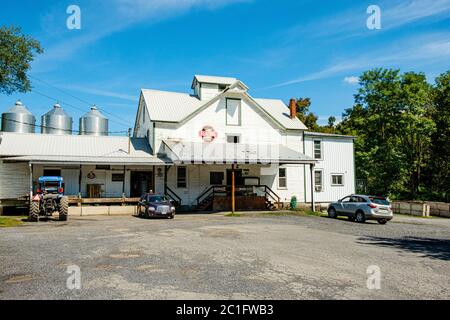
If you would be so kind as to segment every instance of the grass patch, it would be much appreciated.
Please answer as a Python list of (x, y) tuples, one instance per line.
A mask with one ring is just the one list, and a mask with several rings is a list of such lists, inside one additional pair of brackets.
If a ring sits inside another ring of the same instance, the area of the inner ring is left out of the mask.
[(23, 223), (22, 219), (27, 218), (25, 217), (14, 217), (0, 216), (0, 228), (3, 227), (16, 227), (22, 225)]
[(233, 213), (231, 212), (224, 215), (227, 217), (240, 217), (243, 215), (239, 213)]

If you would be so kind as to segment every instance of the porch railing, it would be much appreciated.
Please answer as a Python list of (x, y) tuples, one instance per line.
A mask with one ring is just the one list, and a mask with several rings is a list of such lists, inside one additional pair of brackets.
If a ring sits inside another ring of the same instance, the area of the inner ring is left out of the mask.
[[(270, 201), (278, 205), (281, 203), (281, 199), (271, 188), (266, 185), (247, 185), (243, 186), (235, 186), (235, 196), (243, 196), (260, 195), (265, 197), (267, 201)], [(231, 196), (232, 187), (228, 185), (215, 185), (209, 187), (200, 194), (196, 199), (197, 207), (201, 204), (205, 202), (213, 202), (215, 197), (220, 195)]]

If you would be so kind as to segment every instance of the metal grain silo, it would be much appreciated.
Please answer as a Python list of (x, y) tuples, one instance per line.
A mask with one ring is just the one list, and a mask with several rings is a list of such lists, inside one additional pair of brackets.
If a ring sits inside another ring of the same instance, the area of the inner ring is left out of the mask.
[(33, 114), (18, 100), (13, 108), (2, 114), (2, 121), (1, 123), (2, 131), (6, 132), (29, 133), (35, 133), (35, 122), (36, 120)]
[(103, 116), (94, 105), (89, 112), (80, 118), (79, 125), (80, 135), (96, 135), (94, 136), (108, 135), (108, 119)]
[(55, 104), (52, 110), (45, 114), (41, 118), (41, 134), (51, 134), (68, 135), (72, 134), (72, 127), (73, 121), (71, 117), (63, 110), (59, 104)]

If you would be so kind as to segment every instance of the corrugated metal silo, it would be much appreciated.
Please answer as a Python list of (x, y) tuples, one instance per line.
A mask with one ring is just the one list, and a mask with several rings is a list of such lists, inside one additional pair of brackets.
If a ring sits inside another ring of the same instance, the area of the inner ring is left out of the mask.
[(6, 132), (29, 133), (35, 133), (35, 124), (36, 120), (33, 114), (18, 100), (13, 108), (2, 114), (2, 131)]
[(42, 126), (41, 127), (41, 133), (46, 134), (51, 134), (68, 135), (72, 134), (72, 127), (73, 121), (71, 117), (63, 110), (59, 104), (55, 104), (52, 110), (42, 116), (41, 119)]
[(103, 116), (94, 105), (89, 112), (80, 118), (79, 125), (80, 135), (96, 135), (94, 136), (108, 135), (108, 119)]

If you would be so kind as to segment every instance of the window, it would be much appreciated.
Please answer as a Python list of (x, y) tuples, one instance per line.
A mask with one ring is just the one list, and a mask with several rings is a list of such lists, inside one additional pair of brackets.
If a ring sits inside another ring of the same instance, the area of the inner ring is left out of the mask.
[(278, 187), (281, 188), (287, 188), (287, 169), (285, 168), (279, 168), (279, 173), (278, 180), (279, 178)]
[(227, 135), (227, 143), (236, 143), (234, 144), (240, 143), (240, 136), (238, 135)]
[(241, 124), (241, 100), (237, 99), (226, 99), (226, 125), (235, 126), (240, 126)]
[(314, 171), (314, 177), (315, 191), (318, 192), (322, 192), (323, 190), (323, 175), (322, 171), (318, 170), (319, 171)]
[(322, 159), (322, 144), (320, 140), (314, 140), (314, 159)]
[(227, 87), (227, 85), (223, 84), (219, 84), (218, 87), (219, 91), (222, 91), (226, 89)]
[(343, 183), (343, 175), (341, 174), (333, 174), (332, 177), (332, 185), (335, 186), (341, 186), (345, 185)]
[(96, 170), (110, 170), (110, 166), (108, 165), (96, 165)]
[(210, 172), (210, 185), (221, 185), (223, 184), (224, 176), (224, 172)]
[(122, 173), (120, 174), (112, 174), (112, 181), (115, 182), (123, 182), (124, 180), (124, 174)]
[(180, 188), (187, 188), (187, 168), (185, 167), (177, 167), (177, 187)]

